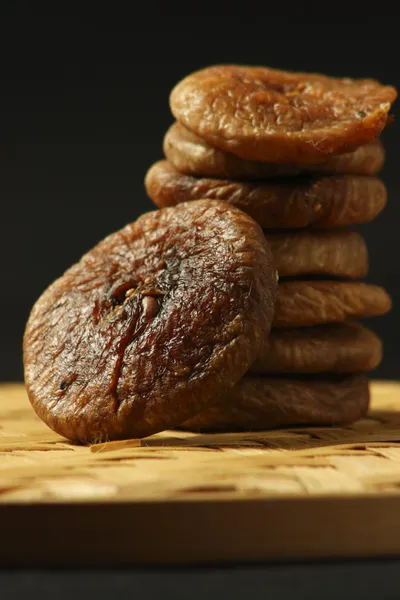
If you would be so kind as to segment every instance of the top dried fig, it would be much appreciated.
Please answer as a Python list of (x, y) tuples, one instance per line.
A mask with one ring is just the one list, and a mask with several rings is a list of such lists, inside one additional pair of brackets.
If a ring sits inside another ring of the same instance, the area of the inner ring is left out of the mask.
[(145, 214), (136, 221), (102, 241), (48, 288), (34, 306), (27, 325), (24, 340), (25, 379), (29, 398), (39, 416), (55, 431), (72, 440), (88, 442), (128, 437), (142, 437), (179, 424), (197, 414), (237, 382), (260, 354), (270, 327), (277, 284), (269, 248), (261, 229), (251, 218), (224, 202), (201, 200)]
[(260, 67), (226, 65), (213, 66), (191, 74), (176, 85), (172, 91), (170, 99), (171, 109), (176, 119), (191, 131), (213, 146), (236, 155), (243, 159), (279, 163), (315, 163), (337, 154), (351, 151), (361, 145), (368, 143), (379, 135), (385, 126), (390, 108), (397, 96), (396, 89), (373, 80), (340, 79), (317, 74), (295, 73)]

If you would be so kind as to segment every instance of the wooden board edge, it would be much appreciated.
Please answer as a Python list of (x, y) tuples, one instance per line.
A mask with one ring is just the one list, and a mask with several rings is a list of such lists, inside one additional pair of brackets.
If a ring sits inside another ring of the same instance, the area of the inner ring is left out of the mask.
[(273, 500), (258, 500), (176, 503), (147, 502), (99, 504), (61, 504), (0, 505), (0, 518), (3, 542), (0, 546), (0, 560), (3, 566), (57, 567), (83, 567), (197, 564), (255, 562), (269, 560), (294, 560), (371, 557), (400, 555), (400, 496), (360, 498), (356, 496), (349, 498), (316, 498)]

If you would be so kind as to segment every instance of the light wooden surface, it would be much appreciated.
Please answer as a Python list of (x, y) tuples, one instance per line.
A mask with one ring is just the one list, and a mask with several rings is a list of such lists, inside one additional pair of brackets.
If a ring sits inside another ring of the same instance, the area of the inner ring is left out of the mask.
[(373, 386), (371, 415), (347, 429), (315, 428), (240, 434), (202, 435), (170, 431), (139, 441), (114, 442), (90, 447), (74, 446), (51, 431), (34, 415), (21, 384), (0, 386), (0, 515), (2, 532), (7, 542), (0, 545), (1, 564), (111, 564), (166, 563), (358, 556), (400, 554), (400, 383), (376, 382)]

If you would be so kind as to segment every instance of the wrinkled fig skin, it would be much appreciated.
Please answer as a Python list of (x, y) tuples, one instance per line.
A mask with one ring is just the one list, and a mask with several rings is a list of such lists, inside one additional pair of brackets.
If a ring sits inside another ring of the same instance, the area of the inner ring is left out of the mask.
[(152, 201), (159, 207), (172, 206), (183, 202), (205, 198), (223, 200), (245, 212), (255, 219), (260, 226), (267, 229), (334, 228), (370, 222), (382, 211), (386, 204), (387, 198), (386, 188), (381, 180), (375, 177), (357, 176), (311, 176), (280, 180), (244, 182), (209, 178), (197, 178), (180, 173), (166, 161), (159, 161), (150, 168), (145, 179), (146, 190)]
[(287, 164), (315, 163), (325, 160), (330, 156), (351, 151), (370, 142), (379, 135), (385, 126), (389, 110), (397, 95), (395, 89), (372, 80), (338, 79), (316, 74), (294, 73), (259, 67), (226, 65), (210, 67), (189, 75), (175, 86), (170, 97), (171, 110), (177, 121), (211, 145), (224, 151), (232, 153), (243, 159)]
[(28, 321), (24, 341), (25, 378), (29, 397), (38, 415), (55, 431), (72, 440), (85, 443), (129, 437), (143, 437), (176, 425), (201, 411), (238, 381), (260, 353), (271, 323), (276, 286), (276, 274), (262, 230), (244, 214), (224, 203), (206, 200), (146, 214), (136, 221), (102, 241), (47, 289), (35, 305)]
[(180, 172), (189, 175), (200, 177), (212, 177), (234, 179), (269, 179), (279, 177), (292, 177), (307, 173), (320, 174), (349, 174), (373, 176), (380, 172), (383, 166), (385, 158), (385, 152), (382, 142), (378, 139), (358, 148), (352, 152), (330, 157), (322, 162), (314, 164), (299, 164), (295, 165), (271, 163), (241, 159), (233, 154), (213, 147), (177, 122), (170, 127), (165, 136), (163, 146), (164, 153), (169, 162)]
[(309, 275), (327, 275), (350, 278), (362, 278), (368, 273), (368, 253), (366, 245), (362, 237), (356, 232), (338, 230), (332, 232), (310, 231), (275, 233), (266, 232), (266, 238), (270, 245), (280, 277), (287, 277)]
[(273, 322), (273, 327), (298, 327), (329, 323), (339, 323), (352, 318), (363, 318), (384, 315), (391, 309), (391, 299), (384, 289), (375, 285), (357, 282), (319, 281), (286, 281), (279, 283)]
[(321, 379), (303, 378), (284, 378), (245, 376), (232, 390), (229, 403), (225, 401), (206, 410), (183, 424), (181, 428), (197, 431), (236, 431), (259, 430), (299, 426), (332, 426), (349, 425), (367, 414), (369, 403), (368, 379), (362, 375)]
[(272, 330), (260, 356), (250, 369), (250, 373), (261, 374), (309, 374), (332, 373), (359, 373), (375, 369), (382, 360), (382, 342), (373, 332), (359, 324), (353, 323), (344, 323), (339, 325), (323, 325), (311, 327), (287, 329), (278, 329)]

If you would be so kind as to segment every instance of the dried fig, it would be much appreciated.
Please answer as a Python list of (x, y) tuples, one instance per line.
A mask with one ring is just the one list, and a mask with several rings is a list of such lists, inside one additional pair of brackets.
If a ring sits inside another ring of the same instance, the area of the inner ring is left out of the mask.
[(391, 309), (391, 299), (383, 288), (375, 285), (357, 282), (323, 281), (294, 281), (281, 282), (278, 287), (273, 324), (274, 327), (297, 327), (338, 322), (342, 322), (350, 318), (362, 318), (383, 315)]
[(308, 231), (277, 233), (266, 232), (266, 237), (270, 245), (278, 273), (282, 277), (309, 275), (327, 275), (354, 278), (364, 277), (368, 271), (368, 254), (366, 245), (362, 237), (356, 232), (338, 230), (333, 232)]
[(204, 140), (210, 145), (248, 160), (295, 164), (320, 162), (330, 156), (347, 152), (370, 142), (379, 135), (385, 126), (389, 110), (397, 95), (396, 90), (372, 80), (339, 79), (316, 74), (286, 72), (268, 68), (229, 65), (207, 67), (188, 76), (176, 85), (170, 96), (170, 104), (173, 115), (181, 124)]
[(142, 437), (176, 425), (200, 412), (238, 381), (260, 353), (271, 323), (276, 284), (276, 273), (271, 264), (271, 255), (262, 231), (252, 219), (225, 203), (204, 200), (146, 214), (101, 242), (48, 288), (34, 306), (27, 324), (24, 340), (25, 377), (29, 398), (38, 415), (55, 431), (71, 440), (87, 442), (128, 437)]
[(276, 329), (271, 331), (262, 353), (250, 369), (251, 373), (259, 374), (282, 373), (288, 374), (301, 373), (357, 373), (374, 369), (378, 366), (382, 358), (382, 342), (374, 333), (361, 325), (356, 323), (345, 323), (338, 325), (324, 325), (286, 329)]
[(161, 161), (154, 164), (149, 170), (145, 179), (145, 184), (148, 195), (156, 205), (160, 207), (177, 205), (182, 202), (204, 198), (209, 198), (223, 200), (249, 214), (265, 229), (282, 229), (303, 228), (309, 226), (316, 228), (332, 228), (368, 222), (373, 220), (385, 206), (387, 198), (386, 190), (382, 181), (376, 177), (356, 176), (311, 176), (280, 180), (246, 182), (206, 178), (197, 178), (179, 173), (166, 161)]
[(385, 157), (384, 147), (381, 141), (377, 139), (348, 153), (328, 157), (324, 161), (314, 164), (289, 164), (269, 163), (242, 159), (233, 154), (213, 147), (177, 122), (169, 128), (164, 138), (163, 148), (166, 158), (179, 172), (193, 176), (235, 179), (267, 179), (279, 177), (291, 177), (307, 173), (340, 174), (375, 175), (382, 169)]
[(225, 401), (205, 410), (184, 423), (181, 427), (195, 431), (232, 431), (263, 430), (284, 427), (307, 426), (330, 426), (347, 425), (363, 417), (368, 412), (369, 398), (368, 379), (363, 375), (351, 375), (342, 377), (334, 376), (324, 379), (310, 377), (298, 378), (284, 378), (245, 376), (232, 390), (229, 402)]

